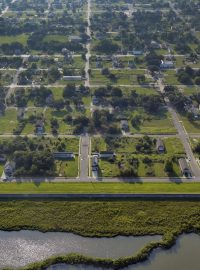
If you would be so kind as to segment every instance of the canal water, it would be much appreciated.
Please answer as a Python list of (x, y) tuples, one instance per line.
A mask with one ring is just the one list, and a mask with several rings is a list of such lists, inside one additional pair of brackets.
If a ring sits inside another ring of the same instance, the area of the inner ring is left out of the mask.
[[(19, 267), (27, 265), (27, 264), (44, 260), (54, 255), (59, 255), (71, 253), (78, 253), (83, 255), (104, 258), (116, 258), (133, 255), (134, 254), (151, 241), (158, 241), (162, 239), (160, 235), (155, 236), (127, 237), (120, 236), (111, 238), (89, 238), (76, 235), (71, 233), (51, 232), (44, 233), (37, 231), (21, 230), (23, 231), (11, 231), (13, 232), (0, 231), (0, 267)], [(89, 267), (85, 267), (84, 269), (89, 269)], [(60, 270), (60, 267), (56, 268)], [(78, 267), (73, 269), (79, 269)]]
[[(187, 235), (183, 235), (179, 237), (175, 246), (168, 250), (156, 249), (151, 255), (148, 261), (127, 267), (125, 270), (200, 270), (200, 236), (195, 234), (189, 234)], [(105, 270), (102, 268), (81, 265), (75, 266), (62, 264), (58, 265), (53, 265), (46, 270)]]

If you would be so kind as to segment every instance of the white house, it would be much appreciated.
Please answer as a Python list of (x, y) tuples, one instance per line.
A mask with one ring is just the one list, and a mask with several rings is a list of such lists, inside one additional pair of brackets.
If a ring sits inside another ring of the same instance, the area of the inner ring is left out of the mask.
[(160, 68), (163, 69), (173, 69), (174, 67), (174, 63), (171, 61), (165, 61), (161, 60)]
[(74, 81), (78, 80), (79, 81), (83, 79), (82, 76), (63, 76), (63, 80), (70, 81)]

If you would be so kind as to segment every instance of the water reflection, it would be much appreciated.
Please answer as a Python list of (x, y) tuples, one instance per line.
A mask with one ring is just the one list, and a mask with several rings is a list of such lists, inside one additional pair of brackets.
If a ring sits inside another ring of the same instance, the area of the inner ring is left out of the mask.
[[(168, 250), (164, 250), (158, 249), (153, 252), (148, 261), (127, 267), (125, 270), (200, 270), (200, 235), (190, 234), (188, 235), (183, 235), (179, 237), (175, 246)], [(102, 268), (81, 265), (77, 266), (72, 266), (61, 264), (52, 266), (47, 270), (106, 270)]]
[(69, 233), (65, 233), (53, 232), (43, 233), (36, 231), (26, 231), (10, 232), (0, 231), (0, 267), (19, 267), (24, 266), (30, 263), (44, 260), (54, 255), (59, 255), (71, 253), (77, 253), (94, 257), (109, 258), (115, 258), (129, 256), (135, 253), (148, 243), (152, 241), (157, 241), (161, 239), (161, 236), (130, 237), (122, 237), (122, 236), (111, 238), (89, 238), (83, 237)]

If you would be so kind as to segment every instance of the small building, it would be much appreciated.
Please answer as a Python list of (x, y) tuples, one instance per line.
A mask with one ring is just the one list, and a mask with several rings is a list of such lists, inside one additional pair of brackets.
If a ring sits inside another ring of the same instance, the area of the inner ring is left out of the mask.
[(101, 151), (99, 154), (100, 159), (115, 159), (116, 155), (113, 151)]
[(99, 105), (100, 101), (99, 98), (98, 98), (94, 96), (92, 100), (93, 105)]
[(82, 76), (63, 76), (63, 80), (70, 81), (74, 81), (78, 80), (79, 81), (83, 79)]
[(0, 154), (0, 163), (2, 163), (6, 162), (6, 157), (4, 155)]
[(7, 179), (12, 176), (13, 173), (15, 169), (15, 163), (11, 161), (10, 161), (6, 162), (6, 163), (4, 167), (4, 174), (6, 178)]
[(187, 177), (191, 177), (192, 175), (192, 173), (188, 163), (187, 162), (185, 158), (181, 158), (178, 160), (181, 171), (183, 176)]
[(62, 160), (71, 160), (75, 158), (75, 156), (73, 152), (54, 152), (53, 155), (55, 159)]
[(42, 120), (38, 120), (35, 126), (35, 132), (37, 135), (41, 135), (44, 134), (45, 129), (44, 128), (44, 122)]
[(77, 43), (82, 41), (82, 38), (78, 36), (70, 36), (69, 39), (71, 42), (77, 42)]
[(139, 56), (143, 55), (143, 51), (141, 50), (133, 50), (132, 53), (134, 56)]
[(156, 149), (158, 153), (163, 153), (165, 150), (165, 146), (163, 142), (159, 137), (156, 141)]
[(160, 69), (173, 69), (174, 68), (174, 64), (173, 61), (165, 61), (161, 60)]
[(154, 49), (160, 49), (161, 48), (161, 44), (159, 44), (159, 43), (155, 41), (151, 41), (150, 47)]
[(98, 171), (98, 156), (97, 155), (93, 155), (92, 158), (92, 169), (93, 173), (94, 171)]
[(129, 130), (129, 127), (128, 120), (123, 119), (123, 120), (120, 121), (121, 129), (126, 132), (130, 131)]
[(103, 63), (100, 61), (96, 61), (96, 68), (102, 68), (103, 67)]

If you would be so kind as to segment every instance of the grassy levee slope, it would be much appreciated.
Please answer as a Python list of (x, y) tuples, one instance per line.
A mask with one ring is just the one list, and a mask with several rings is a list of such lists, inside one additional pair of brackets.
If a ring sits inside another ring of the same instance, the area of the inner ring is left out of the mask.
[(71, 183), (0, 183), (0, 194), (62, 194), (64, 193), (69, 194), (94, 194), (92, 193), (101, 194), (105, 193), (115, 194), (119, 193), (120, 194), (124, 193), (127, 194), (140, 194), (144, 193), (161, 194), (165, 193), (168, 194), (175, 194), (177, 193), (182, 194), (186, 194), (190, 193), (195, 194), (200, 194), (200, 183), (182, 183), (178, 184), (174, 183), (91, 183), (93, 182), (88, 183), (69, 182)]

